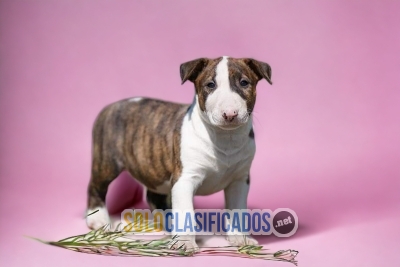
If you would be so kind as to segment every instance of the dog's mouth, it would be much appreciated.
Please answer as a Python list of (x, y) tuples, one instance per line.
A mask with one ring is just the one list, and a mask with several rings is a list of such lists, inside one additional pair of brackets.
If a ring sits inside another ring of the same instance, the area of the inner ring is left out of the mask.
[(236, 124), (230, 123), (232, 124), (225, 124), (215, 125), (218, 127), (224, 130), (234, 130), (244, 125), (244, 123), (234, 123)]

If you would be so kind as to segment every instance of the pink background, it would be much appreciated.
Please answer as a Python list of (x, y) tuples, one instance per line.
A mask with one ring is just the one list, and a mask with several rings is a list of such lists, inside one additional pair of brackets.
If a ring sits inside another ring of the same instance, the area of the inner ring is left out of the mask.
[[(48, 240), (55, 240), (88, 231), (83, 219), (90, 168), (91, 127), (95, 117), (102, 107), (113, 101), (132, 96), (146, 96), (189, 103), (194, 93), (192, 84), (180, 85), (179, 64), (198, 57), (217, 57), (225, 54), (234, 57), (252, 57), (269, 63), (272, 67), (273, 87), (263, 81), (259, 83), (255, 119), (257, 153), (253, 165), (249, 202), (250, 208), (290, 208), (297, 212), (301, 225), (296, 235), (290, 238), (263, 237), (258, 240), (271, 250), (299, 249), (299, 266), (399, 266), (400, 212), (400, 78), (400, 1), (392, 1), (98, 1), (4, 1), (0, 3), (0, 176), (0, 261), (2, 266), (129, 266), (181, 265), (202, 266), (208, 263), (228, 265), (287, 266), (291, 264), (221, 257), (172, 258), (122, 258), (80, 254), (41, 244), (22, 237), (28, 235)], [(107, 205), (115, 212), (134, 203), (135, 182), (123, 176), (113, 184)], [(223, 194), (195, 199), (198, 208), (223, 208)]]

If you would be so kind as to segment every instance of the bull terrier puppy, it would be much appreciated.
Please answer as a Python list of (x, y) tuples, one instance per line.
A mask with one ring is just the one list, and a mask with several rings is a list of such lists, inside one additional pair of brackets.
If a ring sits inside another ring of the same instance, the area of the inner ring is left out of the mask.
[[(263, 77), (271, 84), (271, 69), (268, 64), (249, 58), (236, 59), (224, 56), (216, 59), (201, 58), (181, 64), (180, 73), (182, 84), (189, 80), (195, 84), (195, 96), (192, 104), (188, 105), (141, 97), (122, 100), (109, 105), (102, 110), (96, 119), (93, 129), (92, 165), (91, 178), (88, 188), (87, 214), (98, 211), (86, 219), (89, 228), (97, 229), (110, 222), (105, 203), (108, 186), (124, 169), (128, 172), (147, 188), (147, 201), (152, 209), (168, 209), (193, 210), (193, 196), (198, 195), (206, 195), (225, 190), (225, 209), (246, 209), (250, 178), (250, 167), (255, 154), (255, 144), (252, 123), (252, 114), (256, 100), (256, 85)], [(185, 247), (187, 249), (198, 249), (194, 237), (181, 234), (171, 248)], [(256, 240), (243, 234), (226, 236), (231, 245), (257, 244)]]

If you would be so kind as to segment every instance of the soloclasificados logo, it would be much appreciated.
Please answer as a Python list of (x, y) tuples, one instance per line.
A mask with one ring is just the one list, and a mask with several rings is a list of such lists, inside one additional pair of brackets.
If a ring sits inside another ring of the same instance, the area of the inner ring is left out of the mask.
[(126, 232), (135, 232), (135, 234), (161, 234), (210, 235), (244, 234), (261, 235), (268, 235), (273, 234), (279, 237), (288, 237), (293, 235), (297, 231), (298, 225), (298, 218), (296, 214), (293, 210), (286, 208), (281, 208), (273, 211), (266, 209), (236, 209), (232, 210), (222, 209), (174, 210), (157, 210), (135, 209), (137, 210), (128, 209), (124, 210), (121, 215), (122, 230)]

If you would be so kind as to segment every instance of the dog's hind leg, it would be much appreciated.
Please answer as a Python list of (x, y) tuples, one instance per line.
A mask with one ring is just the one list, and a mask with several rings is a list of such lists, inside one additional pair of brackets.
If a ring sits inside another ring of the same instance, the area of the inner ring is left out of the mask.
[(110, 224), (110, 220), (105, 203), (106, 196), (110, 183), (123, 171), (123, 164), (116, 151), (116, 143), (115, 134), (111, 131), (116, 129), (107, 121), (107, 113), (103, 112), (98, 118), (95, 124), (93, 131), (92, 165), (91, 176), (88, 188), (87, 211), (86, 223), (89, 228), (93, 229), (97, 229), (107, 224)]
[[(110, 224), (110, 221), (107, 209), (105, 203), (106, 195), (110, 184), (120, 173), (117, 167), (112, 162), (108, 162), (104, 161), (98, 162), (98, 159), (93, 159), (92, 173), (90, 182), (88, 188), (88, 193), (87, 212), (86, 214), (90, 216), (86, 217), (87, 226), (92, 229), (97, 229), (103, 226), (103, 225)], [(94, 213), (91, 215), (88, 214)]]

